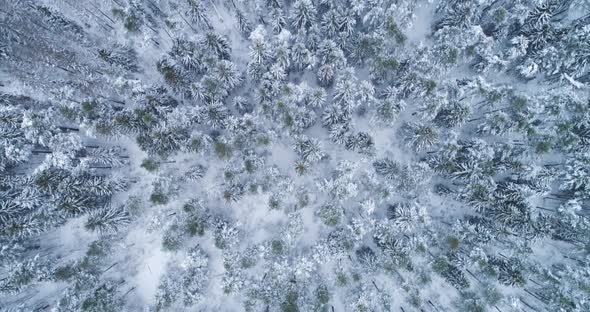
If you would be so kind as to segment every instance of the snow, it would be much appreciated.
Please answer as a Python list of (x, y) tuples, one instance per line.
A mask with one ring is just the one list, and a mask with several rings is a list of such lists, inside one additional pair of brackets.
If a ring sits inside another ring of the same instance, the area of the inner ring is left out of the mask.
[[(375, 174), (374, 161), (387, 158), (406, 166), (426, 162), (431, 155), (444, 154), (438, 144), (420, 152), (406, 145), (400, 129), (404, 123), (419, 121), (438, 129), (441, 141), (456, 136), (459, 141), (476, 137), (490, 144), (524, 142), (528, 144), (522, 167), (541, 168), (548, 163), (565, 163), (575, 151), (555, 150), (541, 156), (532, 148), (545, 133), (556, 145), (561, 142), (559, 118), (569, 122), (570, 103), (561, 106), (560, 116), (550, 116), (551, 120), (538, 120), (555, 95), (564, 94), (587, 102), (588, 83), (576, 73), (563, 72), (557, 84), (550, 84), (544, 77), (547, 65), (526, 57), (528, 46), (509, 50), (508, 42), (519, 43), (525, 37), (504, 42), (484, 35), (482, 25), (470, 25), (462, 35), (454, 28), (444, 30), (443, 38), (433, 38), (432, 24), (445, 13), (435, 11), (439, 1), (413, 1), (369, 3), (375, 14), (393, 15), (408, 40), (403, 46), (387, 38), (380, 55), (392, 54), (399, 62), (409, 57), (411, 73), (420, 79), (437, 81), (433, 93), (417, 91), (404, 100), (406, 107), (394, 121), (384, 123), (375, 118), (375, 107), (369, 107), (363, 116), (352, 110), (351, 133), (368, 132), (374, 144), (374, 154), (362, 154), (332, 140), (321, 120), (323, 108), (309, 108), (319, 117), (312, 126), (296, 133), (280, 118), (284, 112), (298, 107), (277, 108), (280, 95), (270, 99), (268, 114), (257, 108), (253, 114), (257, 130), (271, 139), (269, 145), (248, 142), (247, 148), (260, 157), (262, 166), (249, 173), (244, 168), (245, 155), (236, 150), (230, 159), (220, 159), (211, 149), (199, 154), (188, 152), (185, 146), (168, 157), (149, 156), (136, 142), (134, 132), (106, 139), (97, 134), (91, 120), (81, 121), (80, 133), (55, 134), (64, 137), (58, 149), (54, 146), (44, 165), (71, 169), (80, 156), (72, 152), (90, 145), (124, 147), (125, 167), (96, 169), (93, 174), (123, 176), (130, 181), (129, 188), (108, 198), (105, 204), (127, 207), (132, 222), (114, 236), (103, 236), (85, 229), (86, 215), (68, 219), (62, 226), (49, 230), (31, 240), (57, 266), (82, 259), (93, 241), (108, 240), (115, 244), (103, 263), (115, 265), (98, 277), (100, 282), (124, 280), (124, 309), (146, 311), (153, 303), (159, 285), (171, 266), (179, 264), (186, 249), (198, 245), (208, 254), (210, 272), (203, 302), (190, 308), (174, 302), (172, 310), (245, 311), (244, 304), (259, 283), (273, 293), (259, 303), (268, 311), (279, 311), (288, 289), (309, 290), (321, 283), (329, 285), (331, 311), (350, 311), (350, 304), (360, 296), (378, 311), (384, 310), (375, 297), (387, 293), (392, 310), (412, 311), (408, 295), (418, 291), (423, 301), (420, 311), (455, 311), (468, 290), (457, 290), (431, 268), (435, 257), (453, 257), (464, 274), (467, 268), (505, 295), (495, 308), (502, 311), (518, 311), (526, 308), (510, 308), (510, 297), (541, 305), (523, 290), (538, 286), (528, 284), (524, 287), (507, 286), (474, 265), (469, 248), (492, 257), (501, 253), (523, 260), (525, 266), (551, 268), (565, 263), (585, 275), (580, 261), (588, 256), (576, 241), (558, 241), (546, 233), (544, 237), (530, 240), (502, 224), (509, 236), (474, 247), (460, 240), (459, 250), (449, 250), (446, 236), (454, 235), (453, 223), (471, 215), (485, 215), (486, 209), (474, 210), (464, 188), (488, 179), (497, 184), (524, 171), (511, 168), (478, 177), (452, 179), (447, 173), (429, 170), (434, 177), (410, 190), (397, 189), (397, 183)], [(125, 111), (143, 106), (136, 95), (153, 86), (167, 85), (156, 64), (173, 47), (171, 35), (197, 40), (205, 31), (189, 21), (183, 9), (187, 4), (156, 0), (133, 2), (145, 9), (141, 18), (153, 18), (155, 31), (144, 25), (139, 33), (129, 33), (120, 21), (111, 20), (111, 10), (128, 1), (64, 1), (44, 0), (40, 2), (83, 26), (88, 35), (86, 39), (71, 39), (71, 33), (52, 39), (39, 32), (39, 47), (59, 46), (73, 55), (71, 60), (55, 60), (106, 72), (102, 74), (57, 70), (50, 58), (63, 55), (54, 51), (22, 65), (25, 71), (37, 65), (37, 77), (10, 70), (9, 65), (0, 65), (0, 92), (8, 94), (24, 94), (47, 102), (48, 107), (76, 103), (92, 97), (123, 99)], [(255, 1), (235, 1), (246, 13), (255, 29), (249, 39), (238, 31), (233, 1), (203, 0), (214, 32), (227, 37), (231, 50), (231, 60), (243, 74), (245, 83), (230, 91), (225, 104), (239, 94), (254, 104), (261, 84), (245, 74), (250, 57), (250, 44), (256, 40), (267, 41), (274, 51), (279, 45), (288, 45), (298, 34), (291, 26), (294, 3), (284, 4), (287, 28), (277, 35), (261, 22), (268, 12), (253, 13), (265, 5)], [(373, 237), (376, 222), (386, 222), (388, 205), (397, 202), (419, 203), (432, 220), (408, 227), (388, 225), (390, 229), (408, 250), (413, 269), (402, 266), (370, 273), (358, 260), (354, 250), (366, 245), (387, 257)], [(238, 230), (237, 244), (230, 249), (216, 246), (216, 233), (210, 223), (203, 236), (185, 237), (178, 251), (164, 250), (161, 237), (174, 222), (183, 223), (190, 215), (182, 206), (194, 198), (201, 201), (213, 220), (223, 220)], [(416, 113), (423, 103), (436, 93), (453, 101), (456, 90), (473, 111), (466, 125), (449, 130)], [(46, 303), (53, 307), (68, 283), (42, 280), (16, 296), (0, 294), (11, 309), (19, 301), (27, 301), (27, 310)], [(480, 117), (499, 107), (522, 118), (522, 128), (502, 136), (474, 134)], [(226, 294), (222, 285), (230, 270), (224, 264), (224, 258), (243, 254), (248, 247), (256, 250), (256, 265), (240, 269), (246, 285), (236, 293)], [(132, 73), (98, 60), (95, 51), (116, 43), (133, 47), (138, 53), (139, 71)], [(326, 157), (310, 164), (307, 173), (299, 174), (295, 167), (300, 158), (293, 146), (297, 133), (319, 140)], [(381, 101), (383, 90), (399, 82), (398, 68), (390, 71), (396, 77), (383, 84), (371, 81), (371, 67), (347, 63), (354, 68), (353, 88), (365, 80), (375, 84), (375, 96)], [(286, 74), (285, 81), (319, 88), (315, 68)], [(502, 66), (479, 73), (473, 70), (473, 57), (467, 52), (471, 44), (478, 45), (487, 61)], [(344, 214), (336, 225), (325, 225), (316, 212), (327, 203), (342, 207)], [(459, 65), (440, 65), (440, 41), (457, 45)], [(328, 238), (328, 244), (340, 244), (339, 239), (352, 241), (350, 248), (331, 258), (315, 251)], [(182, 107), (201, 108), (205, 100), (185, 96), (183, 86), (168, 86), (169, 92), (182, 101)], [(160, 204), (149, 201), (155, 184), (164, 178), (170, 185), (168, 202)], [(200, 124), (194, 129), (233, 144), (231, 131)], [(546, 193), (526, 197), (526, 203), (553, 209), (565, 200), (549, 200)], [(511, 112), (514, 94), (540, 99), (527, 105), (519, 112)], [(197, 163), (207, 168), (205, 175), (195, 181), (185, 180), (184, 174)], [(183, 109), (172, 113), (157, 105), (172, 125), (178, 119), (190, 124)], [(232, 183), (241, 183), (245, 191), (236, 200), (223, 198)], [(434, 194), (434, 185), (443, 181), (459, 193), (447, 196)], [(348, 286), (338, 286), (334, 272), (341, 264), (350, 278)], [(293, 217), (301, 216), (303, 232), (290, 237)], [(500, 5), (517, 12), (509, 3), (481, 1), (464, 4), (477, 6)], [(140, 166), (147, 157), (159, 162), (159, 168), (151, 172)], [(416, 271), (426, 271), (432, 280), (427, 285), (417, 284)], [(273, 252), (273, 242), (291, 238), (293, 244)], [(490, 90), (505, 92), (498, 102), (485, 101)], [(557, 167), (551, 192), (558, 192), (562, 170)], [(583, 16), (580, 10), (570, 10), (562, 24)], [(473, 286), (468, 291), (481, 292), (479, 279), (465, 274)], [(333, 103), (335, 88), (328, 85), (326, 107)], [(374, 202), (374, 212), (363, 211), (361, 202)], [(363, 230), (342, 238), (352, 227), (362, 223)], [(580, 218), (588, 204), (584, 197), (580, 211), (570, 213)], [(472, 79), (470, 86), (458, 85), (457, 80)], [(165, 26), (164, 19), (179, 24), (173, 29)], [(301, 204), (301, 192), (310, 196), (307, 204)], [(414, 53), (423, 48), (428, 49), (426, 57)], [(370, 35), (381, 36), (384, 29), (375, 29)], [(426, 251), (416, 251), (419, 242), (424, 243)], [(0, 146), (0, 151), (11, 151), (12, 145)], [(280, 207), (272, 208), (270, 202), (277, 199)], [(360, 275), (359, 281), (352, 281), (352, 272)], [(2, 268), (0, 282), (9, 272)], [(525, 269), (526, 277), (538, 274)], [(569, 279), (564, 288), (577, 284)], [(232, 106), (231, 114), (242, 118)], [(541, 133), (528, 133), (525, 126)], [(128, 206), (137, 199), (138, 207)]]
[(412, 27), (406, 32), (409, 40), (416, 44), (426, 43), (429, 41), (428, 37), (431, 32), (431, 27), (435, 12), (434, 13), (435, 7), (432, 3), (427, 3), (423, 2), (418, 4), (414, 14), (415, 15), (413, 20)]
[(271, 154), (270, 158), (272, 163), (276, 165), (280, 168), (282, 172), (287, 173), (292, 176), (294, 173), (294, 165), (297, 157), (292, 146), (289, 146), (281, 142), (277, 142), (272, 144), (269, 149)]
[(161, 276), (165, 273), (167, 261), (170, 256), (169, 254), (162, 251), (160, 241), (156, 239), (146, 242), (145, 233), (130, 242), (136, 242), (142, 244), (143, 246), (132, 247), (133, 253), (135, 256), (141, 258), (142, 260), (136, 268), (138, 272), (136, 276), (133, 276), (133, 283), (137, 288), (136, 293), (144, 303), (148, 303), (152, 302), (158, 286)]

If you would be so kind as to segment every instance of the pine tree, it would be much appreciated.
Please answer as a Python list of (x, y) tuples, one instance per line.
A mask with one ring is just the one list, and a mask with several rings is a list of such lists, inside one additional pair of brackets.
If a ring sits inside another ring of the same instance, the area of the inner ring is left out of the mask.
[(186, 259), (183, 261), (182, 265), (186, 271), (185, 271), (182, 282), (183, 295), (184, 299), (183, 300), (185, 305), (188, 306), (194, 305), (204, 299), (204, 295), (203, 293), (206, 287), (209, 276), (208, 264), (209, 262), (208, 255), (198, 245), (188, 250)]
[(212, 28), (207, 12), (205, 5), (199, 0), (187, 0), (188, 7), (189, 7), (186, 13), (193, 21), (199, 25), (205, 26), (208, 29), (212, 29)]
[(270, 11), (269, 13), (270, 17), (270, 22), (272, 29), (274, 33), (280, 33), (287, 25), (287, 24), (284, 12), (283, 12), (282, 8), (278, 7), (273, 7)]
[(336, 206), (328, 204), (321, 206), (320, 208), (316, 213), (321, 220), (322, 220), (325, 225), (330, 226), (334, 226), (341, 222), (340, 221), (342, 217), (342, 209)]
[(226, 89), (230, 90), (236, 87), (240, 83), (241, 79), (240, 74), (235, 65), (231, 62), (226, 60), (222, 60), (216, 64), (216, 66), (214, 69), (214, 74), (216, 78), (221, 82)]
[(398, 117), (404, 109), (406, 105), (404, 101), (398, 100), (391, 98), (387, 98), (380, 101), (378, 99), (375, 114), (376, 114), (375, 118), (383, 123), (390, 124), (396, 121)]
[(401, 170), (400, 165), (392, 160), (385, 158), (387, 159), (378, 160), (373, 163), (373, 166), (376, 172), (380, 175), (381, 175), (390, 180), (393, 180), (397, 178), (401, 172)]
[(425, 218), (423, 209), (419, 205), (415, 203), (397, 203), (388, 206), (387, 211), (387, 217), (395, 226), (403, 231), (407, 231), (410, 230), (418, 224), (419, 221), (424, 222), (424, 218)]
[(578, 153), (568, 160), (565, 172), (564, 173), (564, 184), (562, 184), (561, 189), (573, 193), (582, 198), (586, 198), (590, 197), (590, 182), (587, 181), (588, 177), (588, 166), (590, 163), (590, 157), (586, 154), (582, 153)]
[(185, 174), (186, 178), (192, 181), (196, 181), (204, 176), (207, 170), (207, 168), (202, 165), (198, 164), (200, 165), (191, 166)]
[(362, 247), (356, 250), (355, 252), (356, 256), (358, 259), (359, 263), (366, 267), (367, 270), (372, 271), (376, 270), (379, 264), (378, 263), (377, 255), (375, 253), (370, 247), (366, 246), (362, 246)]
[(466, 121), (470, 114), (469, 107), (465, 106), (458, 102), (453, 102), (447, 106), (441, 109), (437, 114), (434, 119), (434, 121), (437, 125), (448, 128), (451, 128), (462, 125)]
[(136, 72), (139, 69), (137, 63), (137, 53), (133, 48), (119, 45), (115, 45), (115, 46), (98, 50), (98, 57), (111, 65), (118, 66), (128, 71)]
[(322, 151), (321, 143), (317, 140), (312, 138), (308, 138), (303, 135), (296, 140), (295, 145), (295, 152), (305, 161), (312, 162), (316, 162), (322, 159), (326, 155)]
[(318, 83), (322, 86), (327, 87), (331, 85), (334, 79), (335, 73), (334, 67), (329, 64), (328, 64), (321, 66), (318, 70), (317, 75)]
[(180, 38), (175, 38), (171, 50), (167, 53), (171, 58), (175, 60), (175, 64), (172, 65), (173, 68), (177, 66), (177, 63), (182, 65), (183, 69), (191, 71), (200, 71), (204, 66), (203, 61), (203, 57), (198, 50), (195, 42), (187, 40)]
[(466, 278), (464, 274), (460, 269), (443, 258), (437, 258), (433, 264), (434, 270), (443, 276), (451, 285), (460, 290), (467, 288), (471, 285)]
[(125, 226), (130, 223), (129, 214), (122, 207), (108, 206), (99, 209), (91, 212), (86, 222), (85, 226), (88, 230), (95, 231), (99, 232), (101, 234), (111, 234), (117, 232), (121, 227)]
[(108, 166), (113, 168), (122, 166), (125, 162), (123, 160), (120, 156), (120, 149), (115, 147), (116, 148), (104, 148), (98, 147), (100, 148), (87, 149), (87, 160), (90, 164), (90, 166)]
[(17, 262), (10, 265), (10, 272), (7, 277), (0, 282), (0, 293), (19, 293), (24, 288), (30, 285), (31, 283), (44, 281), (49, 279), (50, 273), (49, 265), (38, 255), (23, 262)]
[(220, 59), (229, 59), (230, 57), (231, 49), (227, 39), (224, 37), (217, 34), (213, 32), (208, 32), (202, 37), (200, 39), (198, 43), (204, 48), (213, 53)]
[(374, 142), (372, 137), (367, 133), (363, 132), (359, 132), (354, 135), (350, 135), (347, 139), (346, 144), (346, 148), (357, 151), (362, 154), (371, 155), (374, 153)]
[(429, 126), (421, 124), (415, 123), (407, 123), (403, 126), (402, 133), (404, 134), (406, 143), (413, 148), (418, 151), (422, 150), (431, 146), (436, 142), (438, 138), (438, 134), (435, 129)]
[(238, 23), (238, 28), (242, 34), (246, 37), (248, 37), (252, 31), (253, 29), (252, 25), (251, 24), (245, 15), (244, 12), (236, 7), (236, 11), (235, 15)]
[(293, 4), (291, 18), (293, 27), (299, 30), (307, 30), (312, 26), (315, 21), (316, 10), (311, 0), (298, 0)]
[(91, 292), (87, 294), (86, 298), (81, 302), (80, 308), (84, 311), (95, 312), (104, 311), (106, 312), (117, 311), (117, 307), (123, 304), (122, 298), (118, 296), (119, 287), (116, 283), (108, 282), (101, 285), (95, 289)]
[(290, 57), (293, 64), (296, 69), (302, 69), (309, 68), (313, 64), (313, 60), (311, 52), (307, 48), (301, 37), (297, 37), (297, 38), (291, 49)]

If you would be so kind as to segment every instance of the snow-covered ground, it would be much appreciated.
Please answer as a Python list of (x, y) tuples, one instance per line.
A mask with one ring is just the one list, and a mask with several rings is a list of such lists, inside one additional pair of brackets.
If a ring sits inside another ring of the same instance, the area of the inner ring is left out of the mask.
[[(0, 309), (6, 311), (419, 311), (589, 311), (590, 270), (588, 205), (590, 185), (587, 41), (590, 37), (587, 1), (437, 1), (415, 0), (398, 1), (118, 0), (27, 0), (0, 3)], [(100, 160), (94, 153), (116, 149), (115, 159)], [(249, 105), (234, 105), (241, 98)]]

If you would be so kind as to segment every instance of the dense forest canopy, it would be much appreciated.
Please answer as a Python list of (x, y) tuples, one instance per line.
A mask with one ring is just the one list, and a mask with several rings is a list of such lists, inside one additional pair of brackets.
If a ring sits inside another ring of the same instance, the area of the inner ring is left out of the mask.
[(76, 311), (105, 312), (132, 311), (381, 312), (590, 311), (590, 0), (0, 0), (0, 311)]

